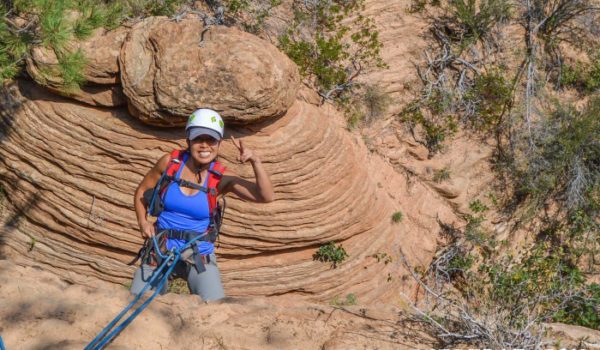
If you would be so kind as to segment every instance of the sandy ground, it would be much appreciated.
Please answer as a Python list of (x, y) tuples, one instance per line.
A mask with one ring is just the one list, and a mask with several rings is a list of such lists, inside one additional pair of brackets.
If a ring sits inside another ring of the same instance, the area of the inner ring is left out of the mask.
[[(238, 298), (216, 303), (203, 303), (197, 296), (172, 294), (157, 297), (150, 305), (108, 348), (113, 349), (399, 349), (432, 348), (431, 339), (423, 335), (418, 324), (408, 321), (402, 309), (387, 305), (363, 307), (359, 305), (344, 307), (299, 302), (290, 298)], [(127, 288), (102, 282), (93, 287), (70, 284), (56, 276), (39, 268), (18, 266), (7, 260), (0, 260), (0, 333), (8, 350), (35, 349), (81, 349), (94, 338), (101, 329), (128, 304), (130, 297)]]

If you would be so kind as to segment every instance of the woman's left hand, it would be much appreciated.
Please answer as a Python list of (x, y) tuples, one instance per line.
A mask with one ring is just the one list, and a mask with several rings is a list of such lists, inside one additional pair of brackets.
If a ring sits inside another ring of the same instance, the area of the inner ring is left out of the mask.
[(253, 151), (244, 146), (241, 140), (236, 140), (234, 136), (232, 134), (231, 138), (233, 143), (236, 147), (239, 150), (240, 154), (238, 158), (243, 164), (247, 161), (253, 162), (257, 159), (256, 158), (253, 152)]
[(250, 161), (255, 175), (255, 183), (252, 182), (235, 175), (231, 175), (225, 176), (221, 186), (220, 191), (225, 194), (230, 192), (234, 193), (243, 199), (255, 202), (260, 202), (267, 203), (273, 201), (274, 195), (273, 187), (267, 173), (264, 168), (258, 155), (251, 150), (244, 146), (241, 140), (237, 140), (231, 135), (231, 140), (240, 153), (238, 159), (243, 163)]

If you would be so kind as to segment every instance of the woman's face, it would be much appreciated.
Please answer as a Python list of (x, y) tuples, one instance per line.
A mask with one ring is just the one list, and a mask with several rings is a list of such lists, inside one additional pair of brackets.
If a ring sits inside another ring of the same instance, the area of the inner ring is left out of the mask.
[(216, 140), (216, 139), (208, 135), (202, 135), (192, 140), (187, 140), (189, 150), (191, 155), (195, 162), (201, 165), (205, 165), (210, 163), (217, 157), (220, 144), (220, 140)]

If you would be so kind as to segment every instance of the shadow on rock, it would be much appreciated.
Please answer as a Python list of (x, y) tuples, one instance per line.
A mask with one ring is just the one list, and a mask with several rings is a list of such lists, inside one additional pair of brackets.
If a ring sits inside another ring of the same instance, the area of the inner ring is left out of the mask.
[[(6, 244), (6, 240), (8, 239), (8, 235), (15, 229), (18, 228), (19, 224), (24, 217), (26, 217), (29, 211), (36, 206), (40, 199), (40, 195), (39, 191), (29, 195), (22, 205), (18, 205), (13, 202), (12, 205), (14, 209), (7, 219), (5, 220), (2, 228), (0, 228), (0, 259), (7, 259), (3, 248)], [(10, 189), (4, 189), (9, 193), (10, 193)], [(33, 248), (34, 241), (32, 237), (32, 246)], [(8, 182), (0, 181), (0, 183), (10, 183)]]
[(19, 88), (18, 85), (13, 83), (2, 87), (0, 94), (0, 143), (2, 143), (10, 134), (13, 130), (16, 116), (22, 108), (23, 103), (27, 100), (17, 92)]

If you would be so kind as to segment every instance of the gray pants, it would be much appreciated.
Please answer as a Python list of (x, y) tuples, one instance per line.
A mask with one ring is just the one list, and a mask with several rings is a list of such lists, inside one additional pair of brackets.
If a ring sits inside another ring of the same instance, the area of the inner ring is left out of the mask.
[[(195, 267), (183, 261), (179, 261), (173, 272), (174, 276), (186, 279), (191, 294), (199, 295), (205, 301), (212, 301), (220, 299), (225, 296), (220, 277), (220, 273), (216, 262), (216, 258), (215, 254), (210, 254), (210, 262), (205, 265), (206, 270), (201, 273), (197, 272)], [(130, 291), (133, 294), (138, 295), (152, 276), (156, 267), (151, 266), (147, 264), (143, 264), (135, 271)], [(160, 293), (163, 294), (168, 290), (168, 281)], [(159, 276), (153, 284), (152, 289), (156, 287), (161, 278)]]

